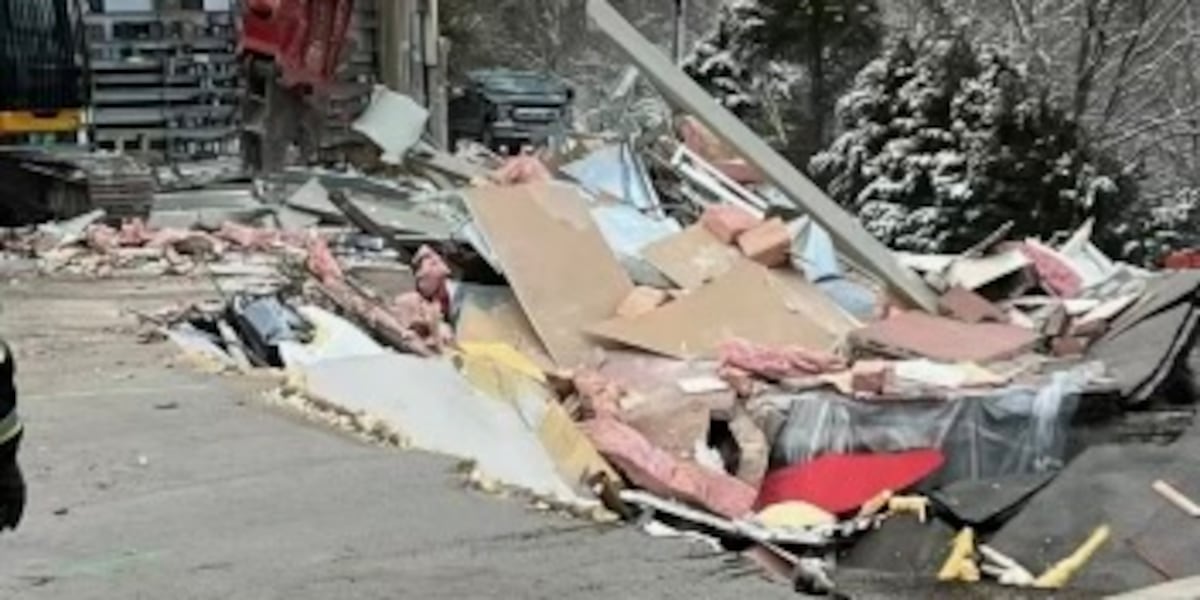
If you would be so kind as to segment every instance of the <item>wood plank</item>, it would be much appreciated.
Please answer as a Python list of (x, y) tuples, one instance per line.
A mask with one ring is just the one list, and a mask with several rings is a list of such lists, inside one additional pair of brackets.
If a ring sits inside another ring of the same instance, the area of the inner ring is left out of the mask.
[(466, 193), (467, 203), (474, 219), (500, 263), (524, 311), (553, 359), (560, 367), (569, 368), (586, 362), (596, 343), (584, 333), (585, 328), (610, 318), (624, 299), (633, 289), (633, 284), (604, 240), (590, 215), (586, 201), (574, 186), (557, 183), (505, 187), (477, 188)]
[(786, 284), (765, 268), (749, 261), (742, 261), (732, 270), (711, 283), (682, 298), (635, 319), (612, 319), (588, 330), (599, 337), (667, 356), (684, 359), (716, 357), (719, 343), (735, 338), (769, 345), (796, 345), (815, 350), (831, 351), (842, 338), (809, 309), (811, 299), (795, 293), (792, 283)]

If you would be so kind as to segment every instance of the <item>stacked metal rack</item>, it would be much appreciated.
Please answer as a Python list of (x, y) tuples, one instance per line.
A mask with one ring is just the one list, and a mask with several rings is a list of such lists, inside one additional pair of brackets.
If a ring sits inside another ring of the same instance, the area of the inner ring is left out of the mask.
[(125, 12), (88, 11), (84, 16), (87, 35), (91, 95), (90, 134), (98, 148), (150, 153), (168, 161), (187, 160), (237, 154), (240, 87), (235, 16), (231, 10), (213, 11), (174, 8)]

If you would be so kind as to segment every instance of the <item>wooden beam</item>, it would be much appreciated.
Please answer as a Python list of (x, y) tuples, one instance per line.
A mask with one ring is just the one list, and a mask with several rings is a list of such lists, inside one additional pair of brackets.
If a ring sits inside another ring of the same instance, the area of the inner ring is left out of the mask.
[(818, 187), (732, 114), (720, 105), (655, 46), (644, 37), (605, 0), (588, 0), (588, 12), (595, 23), (659, 89), (670, 101), (699, 119), (731, 147), (762, 171), (768, 180), (779, 188), (793, 203), (829, 231), (841, 253), (887, 283), (901, 299), (930, 312), (936, 309), (937, 298), (933, 291), (913, 273), (899, 264), (889, 249), (869, 234), (856, 219), (841, 208)]

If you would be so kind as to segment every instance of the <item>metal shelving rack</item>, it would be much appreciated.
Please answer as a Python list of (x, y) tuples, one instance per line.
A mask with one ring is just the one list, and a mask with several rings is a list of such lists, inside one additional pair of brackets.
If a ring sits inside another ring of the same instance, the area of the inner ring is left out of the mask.
[(89, 133), (96, 147), (156, 155), (167, 162), (237, 155), (240, 85), (234, 12), (180, 8), (177, 2), (174, 7), (130, 12), (87, 11), (83, 19), (86, 28), (91, 90)]

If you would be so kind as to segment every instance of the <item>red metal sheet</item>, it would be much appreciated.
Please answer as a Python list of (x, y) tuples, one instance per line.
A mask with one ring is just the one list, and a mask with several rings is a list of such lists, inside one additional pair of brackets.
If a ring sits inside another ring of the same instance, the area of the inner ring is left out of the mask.
[(906, 452), (886, 454), (829, 454), (806, 463), (795, 465), (769, 473), (763, 482), (754, 506), (759, 509), (787, 501), (804, 501), (835, 514), (845, 514), (856, 510), (885, 491), (901, 492), (935, 472), (944, 462), (944, 455), (938, 450), (915, 450)]

